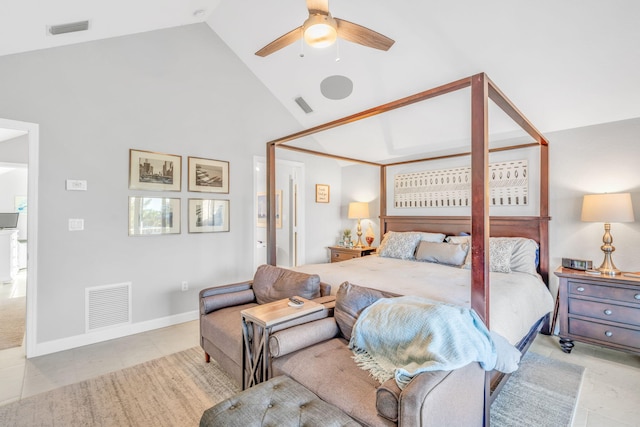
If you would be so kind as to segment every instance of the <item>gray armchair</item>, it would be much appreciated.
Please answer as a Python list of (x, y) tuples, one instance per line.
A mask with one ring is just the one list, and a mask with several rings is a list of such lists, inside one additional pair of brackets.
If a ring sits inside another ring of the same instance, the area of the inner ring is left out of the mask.
[[(318, 275), (311, 275), (269, 265), (261, 265), (256, 271), (253, 280), (244, 282), (203, 289), (199, 295), (200, 319), (200, 344), (204, 351), (207, 363), (212, 356), (219, 364), (236, 382), (240, 386), (242, 382), (242, 349), (243, 341), (240, 312), (247, 308), (293, 296), (297, 296), (322, 302), (334, 300), (330, 295), (331, 286), (321, 283)], [(278, 327), (280, 329), (329, 316), (328, 310), (323, 310), (311, 316), (306, 316), (303, 321), (299, 319)]]

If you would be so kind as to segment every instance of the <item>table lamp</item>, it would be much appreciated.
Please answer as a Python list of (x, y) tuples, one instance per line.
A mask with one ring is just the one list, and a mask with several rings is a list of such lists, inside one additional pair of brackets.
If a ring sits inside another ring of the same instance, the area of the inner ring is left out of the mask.
[(612, 253), (616, 249), (612, 245), (613, 239), (610, 231), (612, 222), (634, 222), (634, 216), (630, 193), (622, 193), (610, 194), (601, 194), (585, 195), (583, 200), (581, 220), (588, 222), (603, 222), (605, 231), (601, 248), (604, 253), (604, 261), (598, 269), (602, 274), (611, 276), (620, 274), (620, 270), (616, 268), (612, 260)]
[(360, 248), (364, 247), (361, 238), (362, 235), (361, 220), (369, 217), (369, 207), (368, 203), (364, 202), (350, 202), (348, 210), (348, 219), (358, 219), (357, 230), (358, 241), (355, 246), (356, 248)]

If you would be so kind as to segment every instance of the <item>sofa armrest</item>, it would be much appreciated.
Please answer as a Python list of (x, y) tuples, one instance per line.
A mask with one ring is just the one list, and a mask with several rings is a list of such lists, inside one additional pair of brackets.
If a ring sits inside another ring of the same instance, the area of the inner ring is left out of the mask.
[(247, 282), (243, 282), (216, 287), (212, 287), (201, 290), (199, 296), (200, 315), (205, 315), (221, 308), (253, 302), (255, 301), (255, 295), (252, 289), (252, 281)]
[[(434, 426), (451, 425), (482, 426), (484, 406), (484, 390), (485, 372), (476, 361), (466, 366), (452, 371), (441, 371), (425, 372), (418, 375), (404, 388), (400, 394), (399, 402), (398, 425), (411, 426)], [(453, 401), (465, 402), (465, 405), (450, 405)]]
[(321, 297), (330, 296), (331, 294), (331, 285), (323, 282), (320, 282), (320, 293)]
[(334, 338), (340, 332), (333, 316), (281, 330), (272, 334), (269, 340), (269, 349), (271, 357), (276, 358), (310, 346)]

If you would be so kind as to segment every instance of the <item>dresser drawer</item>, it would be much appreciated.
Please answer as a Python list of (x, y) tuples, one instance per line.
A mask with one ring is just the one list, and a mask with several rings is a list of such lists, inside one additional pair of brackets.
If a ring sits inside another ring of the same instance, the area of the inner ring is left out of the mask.
[(333, 250), (332, 253), (331, 262), (335, 262), (344, 261), (350, 259), (359, 258), (360, 254), (359, 253), (349, 252), (342, 252)]
[(597, 302), (573, 298), (569, 298), (569, 314), (573, 314), (588, 317), (637, 326), (640, 326), (640, 309), (636, 308), (617, 305), (604, 302)]
[(601, 298), (639, 304), (640, 308), (640, 287), (636, 289), (621, 288), (617, 287), (602, 286), (590, 283), (577, 281), (568, 281), (568, 290), (570, 295), (582, 295), (597, 298)]
[(610, 343), (626, 347), (631, 347), (640, 350), (640, 331), (614, 326), (572, 318), (569, 318), (569, 334), (589, 338), (605, 343)]

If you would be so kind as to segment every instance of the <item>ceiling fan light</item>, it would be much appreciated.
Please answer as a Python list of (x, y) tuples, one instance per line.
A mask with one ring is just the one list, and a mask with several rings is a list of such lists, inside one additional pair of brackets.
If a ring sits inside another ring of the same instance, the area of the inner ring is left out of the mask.
[(337, 32), (334, 20), (330, 17), (325, 15), (313, 15), (304, 23), (304, 41), (310, 46), (316, 48), (324, 48), (333, 45), (337, 38)]

